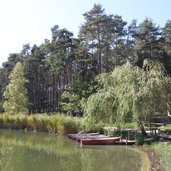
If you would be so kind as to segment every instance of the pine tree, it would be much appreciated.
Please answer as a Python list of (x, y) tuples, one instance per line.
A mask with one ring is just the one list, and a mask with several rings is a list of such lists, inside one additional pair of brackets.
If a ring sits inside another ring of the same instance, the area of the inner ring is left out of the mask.
[(6, 89), (4, 93), (5, 101), (3, 105), (3, 107), (8, 114), (15, 114), (22, 113), (26, 113), (28, 112), (27, 107), (28, 100), (27, 97), (27, 90), (25, 87), (25, 83), (29, 82), (28, 81), (28, 80), (24, 78), (24, 67), (19, 61), (15, 66), (11, 73), (9, 77), (10, 82), (9, 83), (6, 87)]
[(92, 54), (93, 54), (95, 61), (96, 59), (98, 73), (100, 73), (108, 71), (115, 66), (119, 64), (120, 64), (121, 58), (124, 55), (120, 53), (122, 53), (124, 48), (124, 42), (123, 37), (124, 37), (126, 33), (124, 27), (127, 23), (123, 21), (121, 16), (115, 15), (106, 15), (104, 10), (101, 5), (95, 3), (94, 8), (84, 14), (83, 15), (85, 19), (85, 23), (82, 25), (79, 33), (79, 37), (82, 42), (82, 46), (86, 49)]
[(162, 47), (164, 51), (164, 55), (163, 60), (164, 65), (169, 75), (170, 73), (171, 75), (171, 20), (168, 20), (164, 27), (163, 26), (161, 35), (162, 39)]
[(159, 40), (160, 35), (160, 31), (159, 27), (156, 27), (154, 23), (149, 19), (147, 18), (140, 24), (136, 31), (135, 38), (135, 53), (136, 53), (138, 58), (137, 65), (141, 67), (142, 67), (144, 59), (156, 60), (160, 61), (161, 56), (160, 51), (161, 50), (160, 45), (160, 38)]

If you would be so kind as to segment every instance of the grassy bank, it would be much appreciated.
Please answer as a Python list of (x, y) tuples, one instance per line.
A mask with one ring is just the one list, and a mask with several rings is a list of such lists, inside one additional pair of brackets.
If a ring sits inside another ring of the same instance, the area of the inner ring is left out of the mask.
[(11, 115), (4, 114), (0, 115), (0, 128), (11, 129), (15, 129), (19, 130), (22, 129), (24, 130), (25, 129), (29, 131), (35, 131), (46, 132), (54, 134), (61, 134), (76, 133), (81, 130), (83, 129), (83, 119), (81, 118), (72, 117), (63, 115), (61, 114), (49, 115), (45, 114), (27, 115)]
[(165, 171), (170, 171), (171, 169), (171, 142), (157, 142), (159, 143), (155, 143), (149, 146), (150, 149), (154, 150), (156, 154), (160, 157), (160, 162)]
[[(86, 128), (87, 133), (88, 132), (95, 132), (99, 131), (100, 133), (101, 128), (105, 126), (102, 122), (96, 125), (86, 125), (86, 123), (83, 118), (74, 117), (68, 116), (61, 114), (57, 114), (49, 115), (45, 114), (27, 115), (13, 115), (1, 114), (0, 117), (0, 128), (22, 130), (20, 129), (31, 131), (46, 132), (52, 134), (60, 134), (77, 133), (82, 130)], [(151, 150), (153, 150), (159, 155), (161, 164), (165, 170), (166, 171), (170, 171), (171, 169), (171, 143), (163, 142), (158, 142), (160, 143), (155, 143), (147, 147)], [(153, 153), (149, 153), (149, 157), (151, 161), (155, 159), (154, 158), (157, 156), (153, 156)], [(134, 127), (135, 123), (132, 123), (131, 127)], [(128, 127), (130, 128), (130, 123)], [(156, 165), (154, 161), (153, 163)], [(106, 133), (110, 134), (109, 132)], [(123, 131), (122, 134), (123, 136)]]
[(103, 132), (102, 127), (106, 126), (102, 123), (96, 124), (88, 124), (85, 120), (84, 118), (76, 117), (74, 117), (62, 114), (56, 113), (57, 114), (49, 115), (45, 114), (25, 115), (20, 114), (18, 115), (1, 114), (0, 117), (0, 128), (7, 129), (12, 129), (21, 130), (21, 129), (30, 131), (47, 132), (53, 134), (62, 134), (77, 133), (80, 131), (84, 130), (87, 132)]

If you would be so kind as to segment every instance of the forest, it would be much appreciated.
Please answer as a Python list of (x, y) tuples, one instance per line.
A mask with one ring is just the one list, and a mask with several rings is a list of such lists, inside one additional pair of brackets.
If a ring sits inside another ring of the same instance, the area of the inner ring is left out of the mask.
[[(91, 118), (95, 116), (98, 121), (108, 119), (108, 121), (117, 119), (122, 121), (127, 115), (127, 119), (133, 112), (136, 119), (138, 116), (138, 121), (144, 120), (144, 116), (150, 118), (153, 113), (169, 113), (170, 107), (170, 90), (171, 86), (170, 82), (171, 68), (171, 20), (168, 20), (163, 28), (154, 23), (152, 19), (145, 18), (143, 22), (138, 24), (135, 19), (130, 23), (125, 22), (120, 15), (106, 14), (105, 9), (99, 4), (95, 4), (92, 9), (84, 13), (84, 22), (81, 26), (78, 35), (74, 36), (72, 32), (55, 24), (51, 29), (52, 36), (51, 40), (45, 39), (41, 45), (35, 45), (24, 44), (20, 53), (11, 53), (0, 69), (0, 108), (2, 113), (4, 110), (4, 103), (8, 96), (10, 91), (6, 93), (6, 88), (12, 78), (10, 74), (19, 62), (24, 68), (25, 87), (27, 91), (25, 91), (27, 98), (27, 109), (29, 114), (63, 112), (75, 116), (80, 116), (87, 115)], [(11, 90), (15, 90), (15, 85)], [(16, 92), (14, 96), (19, 96)]]

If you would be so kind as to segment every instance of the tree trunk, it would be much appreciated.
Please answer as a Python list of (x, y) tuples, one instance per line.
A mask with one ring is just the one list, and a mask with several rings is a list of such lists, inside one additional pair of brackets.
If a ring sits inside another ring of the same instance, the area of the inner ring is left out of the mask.
[(147, 137), (147, 133), (146, 132), (143, 124), (141, 122), (140, 128), (141, 132), (143, 136), (143, 137)]

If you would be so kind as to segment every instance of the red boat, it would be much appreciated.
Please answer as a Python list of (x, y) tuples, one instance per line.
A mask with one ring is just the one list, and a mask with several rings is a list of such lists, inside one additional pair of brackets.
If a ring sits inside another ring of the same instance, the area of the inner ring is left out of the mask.
[(120, 137), (106, 137), (108, 136), (104, 137), (92, 137), (94, 136), (86, 138), (80, 140), (80, 143), (84, 145), (102, 145), (115, 144), (115, 142), (120, 140), (122, 138)]

